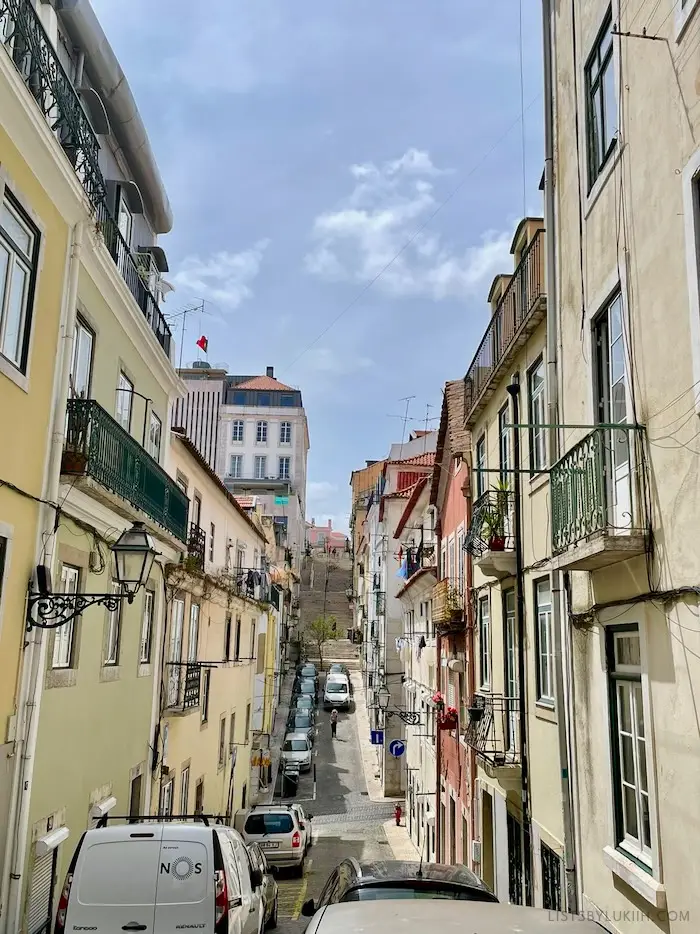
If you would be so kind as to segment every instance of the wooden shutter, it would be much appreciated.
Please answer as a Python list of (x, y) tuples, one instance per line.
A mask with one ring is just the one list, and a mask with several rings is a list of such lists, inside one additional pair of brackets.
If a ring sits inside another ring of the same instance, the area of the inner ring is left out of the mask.
[(52, 901), (57, 853), (58, 848), (42, 856), (36, 858), (33, 866), (28, 899), (27, 916), (27, 929), (30, 934), (37, 934), (49, 929), (51, 924)]

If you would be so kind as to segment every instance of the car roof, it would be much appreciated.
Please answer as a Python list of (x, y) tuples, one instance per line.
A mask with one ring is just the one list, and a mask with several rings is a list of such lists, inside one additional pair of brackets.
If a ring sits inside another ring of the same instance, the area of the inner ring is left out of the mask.
[(306, 733), (298, 732), (292, 732), (285, 735), (285, 741), (289, 740), (293, 740), (295, 739), (307, 741), (308, 737)]
[(592, 921), (566, 918), (560, 922), (552, 918), (552, 911), (500, 903), (470, 902), (437, 899), (395, 900), (381, 900), (350, 902), (329, 905), (319, 912), (306, 931), (321, 934), (391, 934), (400, 929), (403, 934), (423, 934), (439, 926), (443, 934), (545, 934), (557, 934), (560, 930), (574, 934), (600, 934), (600, 927)]
[[(421, 867), (418, 862), (412, 861), (390, 860), (378, 860), (374, 861), (358, 861), (356, 867), (358, 871), (358, 882), (367, 883), (374, 881), (385, 883), (394, 881), (399, 882), (419, 879), (424, 882), (433, 881), (475, 887), (481, 890), (489, 891), (481, 879), (464, 865), (451, 865), (436, 863), (423, 863)], [(419, 865), (421, 873), (418, 877)]]
[(256, 805), (250, 809), (246, 816), (249, 816), (250, 814), (262, 812), (267, 813), (271, 813), (284, 812), (288, 813), (294, 809), (294, 805), (278, 804), (263, 804), (259, 805)]
[[(86, 831), (84, 843), (91, 844), (97, 840), (104, 842), (113, 842), (134, 839), (142, 840), (145, 834), (151, 834), (156, 839), (192, 838), (194, 839), (211, 838), (213, 826), (208, 826), (201, 822), (172, 821), (162, 822), (154, 822), (134, 824), (115, 824)], [(233, 829), (224, 826), (214, 825), (219, 829)]]

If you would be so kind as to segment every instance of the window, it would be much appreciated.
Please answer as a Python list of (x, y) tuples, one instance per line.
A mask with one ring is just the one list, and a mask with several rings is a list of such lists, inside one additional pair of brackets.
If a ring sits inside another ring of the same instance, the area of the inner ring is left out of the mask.
[(150, 420), (148, 442), (148, 452), (156, 462), (160, 461), (161, 440), (162, 430), (162, 424), (161, 420), (155, 412), (150, 411)]
[(140, 646), (140, 663), (145, 664), (150, 663), (151, 657), (154, 607), (155, 595), (152, 591), (146, 590), (144, 594), (144, 602)]
[(232, 442), (237, 443), (242, 443), (244, 440), (244, 422), (241, 418), (232, 422)]
[(485, 473), (480, 472), (486, 469), (486, 437), (483, 435), (478, 441), (476, 447), (476, 497), (478, 498), (484, 494), (487, 486), (487, 479)]
[(244, 742), (247, 743), (249, 739), (250, 725), (251, 709), (251, 705), (249, 702), (246, 707), (245, 723), (244, 738)]
[(117, 421), (126, 431), (130, 431), (134, 388), (133, 384), (123, 372), (120, 372), (116, 394), (116, 400), (115, 417)]
[(204, 779), (199, 779), (196, 784), (195, 789), (195, 804), (194, 813), (197, 814), (203, 813), (204, 807)]
[(280, 405), (286, 407), (290, 407), (294, 405), (294, 397), (290, 395), (282, 394), (280, 397)]
[[(116, 666), (119, 662), (121, 621), (121, 600), (116, 610), (109, 611), (105, 657), (104, 662), (105, 666)], [(112, 581), (111, 592), (116, 595), (122, 593), (121, 584)]]
[(242, 621), (240, 617), (237, 617), (236, 622), (235, 640), (234, 647), (234, 660), (239, 661), (240, 659), (241, 635)]
[(279, 458), (279, 469), (278, 474), (280, 479), (286, 480), (290, 479), (290, 457), (284, 456)]
[(231, 615), (227, 614), (225, 623), (224, 646), (224, 661), (230, 661), (231, 639), (231, 630), (232, 624)]
[(210, 562), (214, 562), (215, 546), (215, 524), (210, 522), (209, 552), (208, 557)]
[(554, 704), (554, 659), (551, 588), (549, 579), (545, 579), (535, 582), (535, 600), (537, 624), (536, 629), (537, 663), (537, 700), (549, 704)]
[(233, 759), (235, 755), (236, 746), (235, 739), (235, 734), (236, 716), (235, 712), (232, 713), (230, 718), (229, 741), (230, 752), (232, 756), (234, 766), (235, 764), (235, 759)]
[(268, 423), (265, 421), (258, 421), (256, 424), (256, 443), (267, 443), (268, 431)]
[(257, 397), (257, 404), (260, 406), (271, 406), (271, 397), (270, 393), (266, 392), (258, 392)]
[(651, 866), (651, 831), (647, 766), (647, 752), (641, 678), (641, 649), (638, 625), (608, 627), (606, 634), (611, 717), (612, 749), (615, 804), (616, 844), (624, 851), (647, 866)]
[(78, 316), (76, 323), (74, 337), (74, 342), (69, 383), (69, 392), (70, 398), (89, 398), (90, 394), (93, 348), (94, 337), (92, 332)]
[(509, 409), (507, 405), (498, 412), (499, 450), (499, 458), (500, 480), (506, 483), (510, 483), (511, 458), (510, 455), (510, 430), (507, 426), (509, 422)]
[(490, 685), (491, 665), (490, 652), (490, 610), (488, 597), (480, 597), (478, 607), (479, 638), (480, 678), (480, 684), (482, 688), (488, 688)]
[(224, 715), (220, 720), (220, 724), (218, 744), (218, 767), (222, 769), (225, 763), (226, 741), (226, 716)]
[(230, 459), (229, 474), (230, 478), (239, 479), (243, 477), (243, 455), (231, 455)]
[(139, 816), (141, 808), (142, 784), (142, 775), (140, 774), (132, 779), (130, 784), (129, 805), (129, 817), (135, 817)]
[(0, 353), (22, 372), (26, 372), (34, 287), (36, 275), (39, 236), (36, 229), (8, 195), (0, 205)]
[(465, 531), (461, 526), (457, 533), (457, 577), (458, 587), (461, 594), (465, 594), (465, 556), (464, 547)]
[(119, 231), (126, 242), (127, 246), (131, 247), (132, 232), (133, 226), (133, 216), (126, 203), (124, 196), (120, 193), (119, 197), (117, 222)]
[[(55, 630), (52, 663), (52, 668), (72, 668), (74, 626), (75, 620), (71, 620)], [(79, 578), (79, 568), (64, 564), (61, 571), (61, 592), (65, 594), (74, 594), (78, 592)], [(0, 573), (2, 568), (0, 562)]]
[(173, 801), (174, 781), (171, 777), (161, 788), (159, 814), (163, 816), (173, 815)]
[(250, 653), (249, 657), (251, 660), (255, 660), (256, 650), (255, 652), (256, 646), (255, 642), (256, 638), (256, 626), (254, 621), (251, 622), (250, 643)]
[(530, 431), (530, 469), (534, 471), (543, 470), (546, 463), (546, 433), (545, 398), (544, 363), (541, 357), (528, 373), (528, 396)]
[(7, 553), (7, 545), (8, 541), (7, 538), (0, 536), (0, 609), (2, 598), (5, 566)]
[(236, 567), (239, 571), (243, 569), (245, 564), (245, 550), (241, 548), (237, 548), (236, 557)]
[(256, 455), (254, 459), (254, 479), (265, 479), (266, 475), (266, 456)]
[(549, 910), (558, 911), (562, 910), (561, 885), (561, 860), (555, 852), (543, 843), (541, 843), (542, 905), (542, 907)]
[(187, 477), (178, 470), (176, 473), (176, 483), (186, 495), (188, 491), (188, 481)]
[(192, 603), (190, 609), (190, 616), (188, 638), (188, 647), (187, 662), (193, 662), (197, 661), (198, 653), (199, 620), (200, 616), (200, 607), (197, 603)]
[(279, 437), (280, 444), (290, 444), (292, 439), (292, 426), (291, 422), (287, 421), (282, 421), (280, 424), (280, 439)]
[(202, 671), (201, 692), (201, 722), (205, 724), (208, 720), (210, 686), (211, 676), (211, 669), (205, 666)]
[(179, 813), (182, 815), (188, 814), (189, 798), (189, 779), (190, 771), (189, 767), (185, 767), (182, 771), (181, 780)]
[(586, 114), (589, 181), (589, 187), (592, 186), (615, 147), (617, 135), (617, 123), (618, 119), (613, 57), (612, 22), (612, 11), (610, 8), (585, 66)]

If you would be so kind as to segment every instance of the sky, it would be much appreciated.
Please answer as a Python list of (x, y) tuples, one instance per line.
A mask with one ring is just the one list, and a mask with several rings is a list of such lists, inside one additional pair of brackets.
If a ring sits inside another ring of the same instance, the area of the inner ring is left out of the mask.
[[(517, 221), (526, 213), (541, 216), (542, 126), (541, 12), (535, 0), (241, 0), (150, 0), (145, 14), (143, 0), (91, 0), (125, 72), (147, 128), (174, 213), (173, 231), (162, 238), (175, 288), (162, 310), (173, 315), (203, 298), (205, 314), (188, 316), (183, 345), (183, 361), (197, 358), (196, 338), (207, 335), (209, 362), (226, 364), (230, 373), (256, 374), (273, 365), (277, 378), (302, 390), (310, 434), (307, 517), (347, 530), (350, 507), (349, 472), (387, 454), (390, 445), (415, 428), (438, 427), (443, 383), (464, 376), (489, 320), (487, 293), (495, 273), (513, 271), (509, 248)], [(171, 321), (180, 342), (182, 316)]]

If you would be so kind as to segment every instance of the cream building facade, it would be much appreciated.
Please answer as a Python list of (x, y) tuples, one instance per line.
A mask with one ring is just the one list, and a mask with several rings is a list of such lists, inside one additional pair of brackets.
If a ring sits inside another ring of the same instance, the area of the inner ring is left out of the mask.
[(594, 0), (550, 8), (553, 103), (553, 161), (556, 261), (559, 420), (563, 426), (557, 437), (561, 458), (551, 472), (553, 563), (570, 598), (565, 655), (574, 704), (573, 743), (577, 835), (576, 874), (581, 910), (596, 913), (610, 931), (685, 931), (699, 909), (696, 883), (698, 800), (695, 790), (700, 752), (695, 700), (700, 680), (696, 532), (698, 525), (698, 379), (700, 375), (700, 307), (698, 299), (698, 244), (700, 240), (700, 168), (697, 47), (700, 36), (700, 4), (695, 0), (649, 8), (640, 0), (619, 4)]

